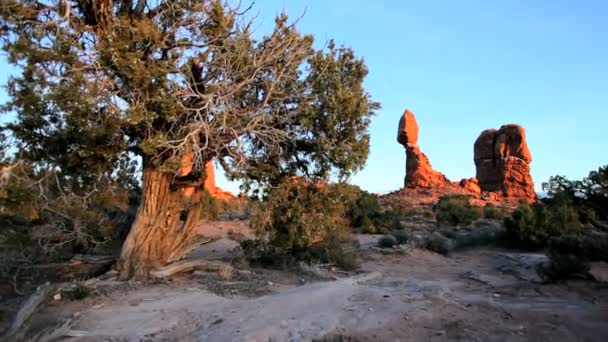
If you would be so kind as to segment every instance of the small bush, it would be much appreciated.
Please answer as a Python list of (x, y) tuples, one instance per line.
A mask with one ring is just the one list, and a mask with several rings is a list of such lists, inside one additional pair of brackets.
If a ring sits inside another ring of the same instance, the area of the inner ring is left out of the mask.
[(340, 185), (310, 185), (299, 180), (290, 179), (271, 191), (266, 201), (258, 205), (252, 217), (251, 224), (259, 240), (255, 242), (244, 242), (240, 244), (248, 257), (266, 265), (281, 266), (292, 264), (296, 261), (304, 261), (330, 263), (347, 270), (353, 269), (357, 267), (354, 248), (348, 241), (350, 234), (350, 227), (345, 215), (348, 201)]
[(424, 242), (424, 248), (429, 250), (443, 255), (447, 255), (450, 250), (450, 240), (445, 237), (439, 233), (435, 232), (426, 238)]
[(399, 216), (396, 212), (390, 209), (382, 208), (376, 196), (353, 186), (341, 185), (341, 192), (347, 194), (348, 201), (347, 216), (352, 227), (358, 231), (365, 233), (375, 234), (380, 233), (385, 233), (391, 230), (400, 229)]
[[(309, 262), (318, 262), (331, 264), (346, 271), (352, 271), (360, 268), (356, 254), (356, 250), (359, 244), (353, 242), (341, 241), (332, 238), (317, 244), (309, 249), (307, 258)], [(300, 259), (304, 259), (301, 256)]]
[(403, 245), (401, 244), (407, 244), (410, 239), (409, 235), (406, 231), (402, 230), (397, 230), (392, 232), (389, 234), (396, 238), (397, 244)]
[(556, 237), (550, 239), (548, 245), (548, 254), (569, 254), (579, 256), (589, 260), (590, 261), (601, 261), (608, 262), (608, 234), (602, 233), (604, 234), (573, 234)]
[(398, 243), (397, 239), (391, 234), (387, 234), (383, 236), (378, 240), (378, 247), (383, 248), (392, 248), (399, 244)]
[(465, 195), (456, 194), (458, 195), (450, 195), (442, 196), (434, 207), (433, 209), (435, 212), (437, 222), (443, 224), (448, 224), (456, 226), (469, 224), (480, 217), (479, 211), (471, 205), (469, 197)]
[(590, 266), (588, 260), (581, 256), (570, 254), (565, 254), (553, 253), (549, 255), (549, 262), (538, 265), (537, 270), (538, 275), (546, 282), (555, 282), (576, 277), (581, 278), (590, 278), (589, 274)]
[(545, 246), (548, 240), (552, 237), (581, 232), (583, 227), (579, 220), (576, 209), (572, 206), (562, 203), (558, 205), (547, 205), (540, 203), (531, 204), (522, 201), (510, 217), (506, 217), (504, 221), (509, 239), (526, 248), (535, 248)]
[(86, 286), (83, 282), (76, 282), (73, 286), (64, 292), (65, 297), (70, 300), (75, 301), (79, 301), (84, 299), (88, 297), (92, 294), (92, 290)]
[(306, 250), (314, 244), (332, 238), (342, 239), (350, 233), (348, 223), (345, 217), (346, 208), (342, 196), (329, 185), (322, 186), (308, 185), (301, 181), (287, 180), (272, 191), (267, 200), (259, 205), (251, 220), (251, 226), (258, 237), (266, 240), (272, 245), (289, 253), (295, 254)]
[(487, 203), (483, 209), (483, 214), (484, 218), (488, 219), (497, 220), (503, 220), (507, 214), (506, 212), (506, 208), (502, 207), (497, 207), (491, 203)]

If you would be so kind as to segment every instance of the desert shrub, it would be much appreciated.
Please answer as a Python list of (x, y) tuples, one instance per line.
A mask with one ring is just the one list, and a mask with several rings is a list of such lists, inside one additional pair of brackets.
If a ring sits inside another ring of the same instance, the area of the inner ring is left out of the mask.
[(348, 204), (346, 215), (352, 227), (360, 232), (374, 234), (381, 233), (385, 233), (391, 230), (397, 229), (401, 229), (399, 221), (399, 215), (391, 209), (383, 208), (376, 196), (351, 185), (341, 185), (337, 188), (344, 196)]
[(251, 226), (258, 237), (266, 240), (272, 245), (292, 253), (296, 253), (307, 249), (314, 244), (332, 237), (338, 238), (343, 237), (349, 233), (349, 226), (345, 216), (346, 208), (340, 193), (333, 190), (331, 185), (318, 186), (305, 184), (303, 181), (287, 180), (271, 191), (267, 200), (258, 207), (251, 220)]
[(608, 262), (608, 234), (603, 233), (597, 234), (572, 234), (551, 238), (548, 244), (548, 254), (567, 254), (576, 255), (592, 261), (601, 261)]
[(66, 298), (73, 301), (79, 301), (84, 299), (90, 296), (93, 291), (82, 282), (78, 281), (71, 286), (63, 292)]
[(573, 234), (560, 236), (551, 238), (548, 243), (547, 254), (549, 262), (538, 266), (537, 271), (539, 275), (546, 281), (553, 282), (575, 277), (581, 278), (592, 278), (588, 273), (590, 268), (589, 261), (601, 261), (608, 262), (608, 234)]
[(435, 232), (425, 238), (423, 243), (423, 247), (428, 250), (444, 255), (448, 254), (450, 250), (450, 240), (438, 232)]
[(581, 232), (583, 227), (578, 218), (578, 214), (575, 208), (567, 203), (551, 204), (552, 205), (539, 203), (530, 204), (524, 201), (520, 203), (510, 216), (506, 217), (504, 221), (507, 233), (507, 237), (521, 247), (528, 248), (543, 247), (548, 241), (552, 237)]
[(569, 202), (578, 209), (582, 220), (589, 219), (590, 223), (597, 225), (595, 219), (608, 220), (608, 165), (599, 167), (597, 171), (591, 171), (588, 176), (581, 180), (570, 180), (563, 176), (556, 176), (550, 177), (549, 181), (542, 184), (542, 188), (546, 192), (548, 196), (544, 201), (546, 202), (565, 201)]
[(480, 217), (478, 209), (471, 205), (469, 197), (465, 195), (456, 194), (454, 195), (448, 195), (440, 197), (439, 200), (433, 208), (438, 223), (444, 224), (448, 224), (456, 226), (461, 225), (468, 225)]
[(299, 180), (292, 179), (281, 184), (270, 192), (267, 200), (257, 206), (251, 220), (251, 225), (259, 240), (255, 243), (247, 242), (242, 249), (255, 251), (246, 253), (249, 257), (266, 265), (277, 266), (286, 265), (298, 260), (302, 261), (330, 263), (346, 269), (353, 269), (357, 263), (352, 246), (347, 240), (351, 233), (349, 223), (346, 217), (347, 201), (339, 186), (333, 185), (311, 185)]
[(549, 255), (549, 263), (543, 263), (538, 265), (536, 270), (539, 276), (546, 282), (554, 282), (576, 277), (581, 278), (590, 278), (589, 272), (590, 268), (588, 260), (578, 255), (568, 254), (553, 253)]
[(34, 287), (37, 283), (55, 279), (57, 275), (52, 272), (44, 275), (44, 268), (34, 267), (38, 264), (64, 261), (76, 254), (111, 254), (114, 248), (119, 248), (131, 225), (139, 199), (137, 186), (128, 183), (132, 180), (118, 172), (112, 175), (101, 175), (92, 179), (75, 179), (58, 171), (39, 169), (20, 160), (2, 168), (3, 177), (0, 186), (0, 225), (4, 228), (0, 232), (0, 283), (11, 282), (16, 291), (23, 285)]
[(407, 244), (410, 239), (409, 233), (404, 230), (394, 230), (389, 234), (396, 238), (397, 244)]
[[(358, 243), (351, 241), (342, 241), (335, 238), (331, 238), (314, 245), (308, 250), (306, 261), (311, 263), (320, 262), (334, 265), (346, 271), (350, 271), (358, 269), (359, 265), (356, 253)], [(300, 259), (304, 259), (301, 256)]]
[(399, 244), (395, 236), (391, 234), (386, 234), (379, 238), (378, 243), (378, 247), (383, 248), (392, 248)]
[(488, 203), (484, 206), (483, 211), (483, 217), (487, 219), (498, 220), (503, 220), (506, 215), (507, 217), (507, 213), (508, 209), (502, 206), (498, 207), (491, 203)]

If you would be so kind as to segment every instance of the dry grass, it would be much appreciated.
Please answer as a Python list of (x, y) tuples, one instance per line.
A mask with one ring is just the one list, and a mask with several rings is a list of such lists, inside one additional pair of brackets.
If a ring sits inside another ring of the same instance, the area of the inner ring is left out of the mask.
[(232, 266), (228, 265), (222, 265), (219, 270), (218, 273), (220, 277), (223, 281), (230, 281), (233, 277), (234, 273), (234, 269)]

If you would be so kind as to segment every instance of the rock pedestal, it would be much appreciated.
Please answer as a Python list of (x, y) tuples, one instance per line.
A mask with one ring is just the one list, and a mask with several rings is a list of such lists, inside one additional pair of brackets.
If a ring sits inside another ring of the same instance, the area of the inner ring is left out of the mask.
[(418, 134), (419, 128), (413, 113), (407, 108), (399, 122), (397, 141), (405, 147), (406, 151), (406, 175), (404, 183), (405, 187), (428, 187), (447, 185), (451, 182), (441, 173), (433, 169), (428, 158), (420, 149), (418, 145)]

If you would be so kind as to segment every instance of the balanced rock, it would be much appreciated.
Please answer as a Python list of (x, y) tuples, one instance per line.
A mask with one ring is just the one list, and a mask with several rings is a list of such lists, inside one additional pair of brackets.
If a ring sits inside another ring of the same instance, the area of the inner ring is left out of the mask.
[[(222, 199), (230, 199), (236, 197), (231, 192), (225, 191), (215, 185), (215, 169), (212, 161), (208, 161), (205, 165), (205, 175), (204, 188), (213, 198)], [(194, 153), (185, 153), (181, 159), (180, 169), (178, 172), (178, 177), (184, 177), (189, 175), (193, 171), (194, 165)], [(194, 187), (188, 187), (183, 189), (184, 195), (188, 197), (194, 192)]]
[(480, 189), (487, 192), (495, 192), (506, 198), (535, 200), (536, 196), (532, 179), (530, 175), (530, 165), (532, 158), (526, 142), (525, 129), (518, 125), (510, 124), (502, 126), (499, 130), (489, 129), (482, 132), (474, 144), (474, 159), (476, 167), (476, 176)]
[(406, 109), (399, 122), (397, 138), (397, 141), (405, 147), (406, 151), (406, 168), (405, 187), (427, 187), (425, 188), (451, 184), (445, 175), (433, 169), (426, 155), (420, 149), (418, 145), (418, 136), (419, 128), (414, 115), (409, 109)]

